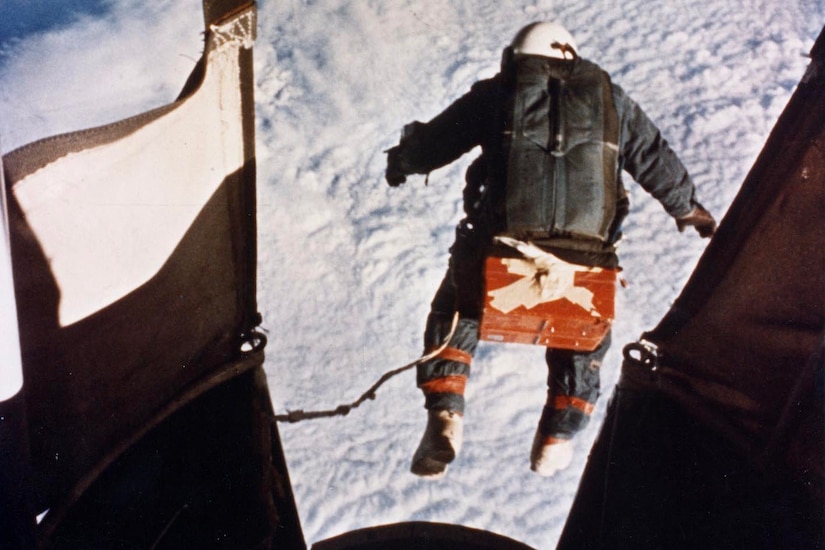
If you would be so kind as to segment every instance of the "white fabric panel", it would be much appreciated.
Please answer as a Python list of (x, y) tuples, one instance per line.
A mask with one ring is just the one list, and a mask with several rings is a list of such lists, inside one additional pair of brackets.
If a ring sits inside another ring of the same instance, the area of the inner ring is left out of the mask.
[(151, 279), (165, 263), (198, 214), (226, 176), (240, 168), (244, 162), (239, 81), (238, 48), (245, 46), (241, 40), (230, 40), (208, 53), (205, 81), (196, 93), (166, 115), (151, 122), (119, 141), (70, 154), (44, 167), (16, 183), (13, 190), (48, 259), (60, 290), (59, 321), (62, 326), (72, 324), (109, 305)]

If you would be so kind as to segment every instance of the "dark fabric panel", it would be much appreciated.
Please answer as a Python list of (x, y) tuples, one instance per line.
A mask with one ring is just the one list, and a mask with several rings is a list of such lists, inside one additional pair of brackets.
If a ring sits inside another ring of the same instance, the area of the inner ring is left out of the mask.
[(253, 48), (240, 50), (239, 56), (242, 128), (243, 136), (243, 151), (245, 163), (240, 171), (240, 191), (237, 196), (238, 203), (236, 212), (240, 216), (235, 221), (233, 235), (237, 254), (238, 280), (243, 282), (242, 290), (242, 302), (245, 326), (250, 327), (258, 326), (261, 322), (258, 310), (257, 299), (257, 195), (256, 187), (257, 171), (255, 144), (255, 114)]
[(187, 385), (211, 369), (237, 355), (244, 327), (244, 281), (239, 279), (242, 250), (231, 240), (244, 216), (239, 210), (242, 170), (226, 179), (201, 213), (160, 272), (147, 283), (105, 309), (69, 327), (58, 327), (57, 316), (58, 293), (47, 263), (13, 199), (10, 205), (13, 253), (15, 260), (16, 282), (33, 462), (43, 506), (69, 487), (109, 449)]
[[(240, 54), (245, 166), (225, 179), (160, 272), (154, 278), (113, 305), (73, 325), (61, 329), (57, 320), (58, 290), (44, 254), (16, 202), (10, 204), (17, 295), (24, 360), (33, 464), (42, 507), (48, 506), (114, 446), (177, 393), (215, 367), (237, 356), (243, 335), (259, 322), (255, 294), (255, 214), (254, 110), (251, 49), (242, 49)], [(204, 76), (203, 59), (190, 76), (178, 102), (113, 124), (49, 138), (23, 147), (3, 157), (9, 185), (66, 154), (123, 139), (142, 126), (170, 112), (199, 88)], [(234, 12), (229, 3), (253, 7), (253, 2), (208, 2), (207, 23)]]
[[(236, 173), (228, 174), (157, 275), (137, 289), (106, 308), (72, 325), (61, 327), (58, 322), (59, 292), (46, 258), (18, 203), (10, 193), (10, 224), (25, 380), (23, 413), (14, 416), (26, 420), (15, 442), (30, 449), (31, 460), (24, 467), (37, 493), (36, 511), (53, 508), (38, 529), (41, 535), (56, 528), (71, 529), (61, 521), (84, 513), (74, 507), (79, 501), (90, 502), (86, 491), (99, 490), (98, 475), (125, 482), (107, 469), (115, 459), (143, 452), (131, 446), (148, 430), (195, 397), (206, 386), (226, 382), (221, 377), (233, 371), (260, 320), (256, 302), (256, 253), (253, 64), (252, 48), (240, 48), (239, 57), (245, 164)], [(246, 453), (240, 444), (237, 459), (248, 458), (261, 475), (246, 477), (245, 497), (262, 499), (246, 518), (265, 513), (273, 497), (289, 519), (279, 537), (291, 544), (304, 545), (276, 427), (270, 424), (271, 407), (264, 379), (258, 381), (254, 398), (260, 411), (269, 410), (238, 430), (267, 444), (266, 453)], [(196, 65), (176, 103), (106, 126), (48, 138), (23, 147), (3, 157), (8, 186), (69, 153), (117, 141), (171, 111), (198, 90), (205, 74), (205, 57)], [(255, 8), (251, 1), (205, 0), (204, 11), (207, 24), (223, 22), (243, 9)], [(232, 464), (222, 463), (215, 466), (232, 483)], [(81, 530), (82, 537), (102, 526), (93, 524), (100, 514), (89, 515), (93, 522)], [(200, 413), (220, 421), (221, 409), (208, 407)], [(177, 426), (167, 438), (191, 435)], [(271, 518), (262, 518), (258, 525), (275, 524)], [(247, 493), (269, 491), (265, 498)], [(195, 426), (202, 432), (209, 429), (209, 424)], [(254, 25), (254, 14), (242, 24)], [(208, 449), (196, 457), (210, 458)], [(180, 447), (180, 456), (187, 456), (188, 449)], [(243, 409), (248, 402), (235, 403)]]
[(673, 380), (667, 390), (699, 396), (703, 408), (711, 408), (757, 447), (766, 444), (807, 364), (820, 345), (825, 331), (825, 204), (825, 76), (821, 71), (800, 85), (749, 176), (679, 300), (649, 338), (661, 347), (665, 374)]
[(646, 548), (681, 550), (707, 549), (770, 550), (778, 548), (823, 549), (824, 511), (807, 488), (774, 472), (768, 474), (758, 469), (724, 438), (709, 432), (705, 425), (664, 395), (628, 378), (648, 376), (644, 372), (629, 373), (628, 369), (640, 369), (625, 363), (621, 382), (615, 390), (604, 425), (593, 448), (575, 500), (558, 545), (558, 550), (635, 550)]
[(57, 549), (96, 548), (265, 548), (278, 536), (292, 533), (297, 544), (288, 548), (301, 548), (301, 533), (294, 526), (295, 513), (290, 499), (284, 499), (278, 474), (271, 466), (272, 444), (271, 419), (272, 413), (261, 351), (225, 368), (242, 372), (208, 390), (164, 420), (114, 461), (41, 541), (41, 546)]
[(22, 392), (7, 400), (0, 402), (0, 548), (19, 549), (33, 548), (35, 541), (35, 523), (34, 496), (30, 483), (32, 475), (29, 458), (25, 401)]

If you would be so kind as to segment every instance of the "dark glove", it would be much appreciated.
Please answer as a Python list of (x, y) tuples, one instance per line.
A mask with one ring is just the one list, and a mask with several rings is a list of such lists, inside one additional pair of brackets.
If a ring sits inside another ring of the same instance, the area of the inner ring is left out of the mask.
[(387, 166), (385, 176), (388, 185), (392, 187), (397, 187), (406, 182), (406, 175), (400, 167), (400, 145), (387, 150)]
[(712, 215), (700, 205), (696, 204), (693, 210), (687, 214), (676, 219), (677, 228), (682, 233), (687, 226), (694, 226), (701, 238), (711, 237), (716, 232), (716, 222)]

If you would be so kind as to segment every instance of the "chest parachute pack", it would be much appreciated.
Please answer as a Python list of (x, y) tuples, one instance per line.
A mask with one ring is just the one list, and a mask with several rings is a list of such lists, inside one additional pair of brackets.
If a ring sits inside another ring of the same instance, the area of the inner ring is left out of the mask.
[[(588, 241), (608, 245), (619, 199), (623, 194), (618, 174), (618, 141), (619, 125), (609, 76), (595, 64), (579, 58), (572, 61), (562, 61), (526, 55), (506, 63), (509, 92), (504, 107), (503, 152), (506, 159), (504, 202), (506, 226), (503, 236), (519, 239), (514, 243), (548, 239), (560, 242)], [(486, 294), (480, 333), (481, 339), (502, 342), (528, 343), (569, 349), (592, 350), (600, 343), (613, 321), (616, 271), (572, 265), (534, 249), (519, 260), (490, 256), (485, 263)]]

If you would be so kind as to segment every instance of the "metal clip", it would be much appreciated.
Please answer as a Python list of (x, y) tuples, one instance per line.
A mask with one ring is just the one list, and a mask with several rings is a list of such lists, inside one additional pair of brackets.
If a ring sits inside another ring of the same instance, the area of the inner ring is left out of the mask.
[(263, 333), (255, 330), (241, 334), (240, 349), (241, 354), (245, 356), (259, 351), (265, 348), (267, 342), (267, 338)]
[(634, 343), (627, 344), (623, 349), (623, 356), (626, 362), (645, 368), (651, 373), (655, 373), (659, 367), (659, 362), (658, 347), (655, 343), (642, 339)]

